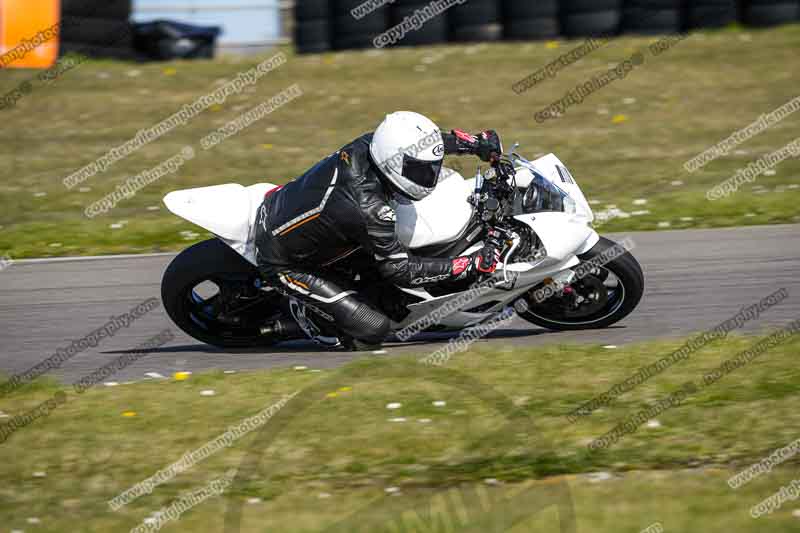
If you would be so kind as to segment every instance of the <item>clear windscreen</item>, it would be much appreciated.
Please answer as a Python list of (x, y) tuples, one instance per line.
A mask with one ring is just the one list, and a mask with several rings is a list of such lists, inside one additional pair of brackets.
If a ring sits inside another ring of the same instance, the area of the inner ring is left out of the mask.
[(525, 192), (522, 202), (523, 213), (531, 213), (549, 211), (572, 213), (576, 211), (575, 201), (564, 191), (538, 173), (534, 173), (534, 177)]

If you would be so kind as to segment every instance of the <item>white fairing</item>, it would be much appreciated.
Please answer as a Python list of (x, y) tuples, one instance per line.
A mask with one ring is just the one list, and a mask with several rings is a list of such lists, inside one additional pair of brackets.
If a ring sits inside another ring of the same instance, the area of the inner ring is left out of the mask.
[(252, 263), (256, 264), (253, 229), (258, 212), (267, 191), (276, 186), (268, 183), (263, 183), (247, 187), (237, 184), (231, 184), (175, 191), (164, 196), (164, 203), (171, 212), (213, 233)]
[(540, 264), (543, 266), (563, 262), (589, 250), (599, 241), (599, 236), (595, 230), (573, 215), (559, 212), (540, 212), (542, 213), (518, 215), (515, 218), (530, 226), (540, 239), (547, 253), (545, 260)]
[[(530, 226), (540, 239), (547, 253), (539, 266), (544, 266), (564, 263), (565, 269), (577, 262), (576, 256), (588, 252), (599, 240), (599, 234), (589, 225), (594, 219), (593, 212), (580, 187), (574, 179), (567, 168), (555, 155), (551, 153), (531, 162), (521, 161), (514, 176), (518, 188), (526, 189), (534, 178), (533, 170), (569, 195), (574, 202), (574, 208), (563, 212), (542, 212), (515, 216), (516, 219)], [(514, 270), (528, 270), (531, 266), (523, 265), (511, 265)]]
[(467, 202), (474, 186), (474, 181), (466, 181), (459, 173), (443, 168), (442, 173), (451, 173), (448, 178), (438, 184), (434, 192), (422, 200), (398, 205), (396, 211), (397, 218), (396, 229), (399, 240), (406, 246), (413, 249), (453, 241), (466, 230), (473, 213), (473, 206)]

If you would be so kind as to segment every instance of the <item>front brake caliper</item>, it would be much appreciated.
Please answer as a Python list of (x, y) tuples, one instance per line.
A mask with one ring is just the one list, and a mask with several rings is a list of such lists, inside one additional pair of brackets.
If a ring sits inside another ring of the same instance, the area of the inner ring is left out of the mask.
[(567, 269), (551, 277), (553, 288), (558, 292), (563, 291), (567, 288), (574, 282), (576, 277), (576, 273), (571, 269)]

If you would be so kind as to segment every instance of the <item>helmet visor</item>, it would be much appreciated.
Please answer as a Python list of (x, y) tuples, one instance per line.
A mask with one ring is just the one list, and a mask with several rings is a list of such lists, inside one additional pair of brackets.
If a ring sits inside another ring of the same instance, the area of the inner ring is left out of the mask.
[(436, 185), (442, 167), (443, 161), (426, 161), (414, 158), (404, 154), (402, 174), (403, 177), (424, 188), (432, 188)]

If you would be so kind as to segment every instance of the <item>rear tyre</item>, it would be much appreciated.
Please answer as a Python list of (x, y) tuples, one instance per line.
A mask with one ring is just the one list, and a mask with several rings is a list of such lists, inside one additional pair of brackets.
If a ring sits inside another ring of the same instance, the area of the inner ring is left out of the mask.
[[(605, 328), (623, 319), (633, 311), (641, 300), (644, 290), (644, 277), (641, 267), (636, 259), (630, 253), (626, 252), (572, 284), (573, 291), (584, 298), (585, 302), (573, 308), (572, 301), (565, 301), (565, 296), (554, 296), (538, 303), (534, 295), (544, 285), (538, 285), (522, 297), (529, 308), (519, 315), (533, 324), (552, 330), (561, 331)], [(613, 241), (601, 237), (600, 241), (588, 252), (578, 257), (584, 262), (600, 255), (616, 245)]]
[[(168, 315), (179, 328), (192, 337), (205, 343), (224, 348), (240, 348), (271, 345), (278, 340), (274, 337), (261, 335), (260, 325), (271, 319), (277, 319), (285, 314), (283, 297), (276, 292), (266, 293), (255, 289), (255, 280), (259, 277), (256, 268), (224, 243), (215, 238), (194, 245), (180, 253), (167, 268), (162, 279), (161, 296)], [(218, 293), (207, 296), (201, 293), (208, 291), (212, 292), (215, 285)]]

